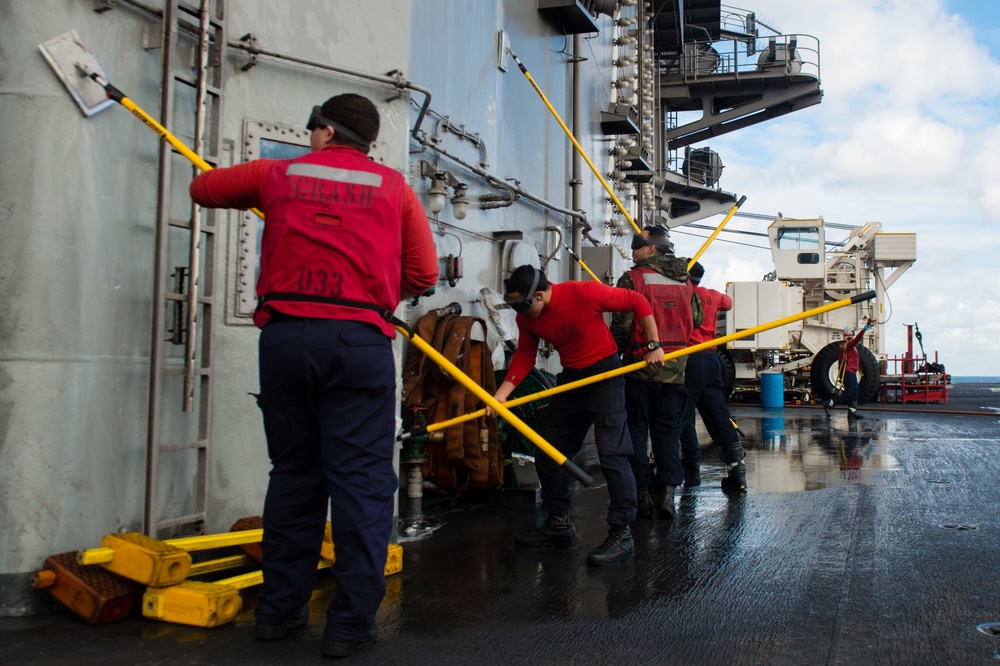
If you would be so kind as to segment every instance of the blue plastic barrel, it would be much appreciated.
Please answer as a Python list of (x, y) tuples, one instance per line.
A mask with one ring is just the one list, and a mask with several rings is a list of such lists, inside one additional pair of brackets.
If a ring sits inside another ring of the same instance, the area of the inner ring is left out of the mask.
[(765, 408), (783, 408), (784, 402), (784, 382), (783, 373), (775, 371), (767, 371), (761, 373), (760, 377), (761, 393), (761, 405)]

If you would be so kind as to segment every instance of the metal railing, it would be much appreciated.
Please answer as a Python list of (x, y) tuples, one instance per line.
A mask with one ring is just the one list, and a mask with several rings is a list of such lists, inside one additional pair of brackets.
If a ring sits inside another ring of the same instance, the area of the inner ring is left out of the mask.
[(806, 76), (820, 80), (820, 60), (819, 39), (811, 35), (801, 34), (777, 35), (749, 39), (735, 38), (716, 40), (701, 40), (684, 43), (683, 52), (659, 54), (659, 73), (667, 81), (691, 82), (710, 77), (729, 77), (736, 78), (766, 74), (782, 74), (786, 76)]

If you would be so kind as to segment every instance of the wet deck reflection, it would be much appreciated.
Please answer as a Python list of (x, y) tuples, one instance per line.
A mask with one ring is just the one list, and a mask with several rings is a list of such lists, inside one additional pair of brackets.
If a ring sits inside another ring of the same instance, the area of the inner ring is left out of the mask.
[(748, 484), (757, 491), (792, 492), (830, 487), (843, 484), (869, 485), (884, 482), (888, 473), (898, 470), (898, 462), (890, 451), (886, 421), (871, 414), (862, 419), (848, 419), (842, 411), (827, 420), (822, 412), (797, 411), (787, 414), (745, 418), (740, 425), (747, 435), (748, 463)]

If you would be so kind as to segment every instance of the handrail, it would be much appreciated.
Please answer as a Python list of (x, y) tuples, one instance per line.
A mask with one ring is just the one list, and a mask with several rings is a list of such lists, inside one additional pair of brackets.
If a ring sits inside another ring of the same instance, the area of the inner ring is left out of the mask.
[[(660, 57), (660, 73), (672, 80), (678, 80), (687, 83), (711, 77), (729, 76), (737, 78), (758, 74), (783, 67), (786, 75), (807, 76), (820, 80), (820, 41), (816, 36), (801, 33), (754, 38), (752, 55), (745, 54), (750, 41), (736, 39), (706, 40), (693, 40), (685, 43), (683, 52), (668, 60)], [(774, 60), (770, 63), (763, 56), (769, 52), (774, 54)]]

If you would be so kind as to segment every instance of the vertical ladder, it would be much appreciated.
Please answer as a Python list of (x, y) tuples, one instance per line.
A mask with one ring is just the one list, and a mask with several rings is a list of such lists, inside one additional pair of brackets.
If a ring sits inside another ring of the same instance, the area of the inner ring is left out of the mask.
[[(164, 142), (160, 145), (148, 416), (144, 531), (155, 538), (164, 530), (203, 533), (206, 526), (212, 399), (213, 308), (215, 304), (216, 227), (221, 216), (191, 204), (185, 193), (190, 174), (195, 169)], [(166, 0), (163, 12), (162, 67), (160, 123), (209, 163), (216, 166), (221, 149), (221, 94), (224, 48), (224, 0), (201, 0), (197, 6), (183, 0)], [(179, 64), (188, 54), (183, 47), (194, 48), (194, 66)], [(180, 159), (184, 176), (173, 181), (170, 172)], [(173, 216), (184, 204), (186, 220)], [(191, 114), (174, 116), (175, 106)], [(180, 460), (185, 452), (196, 460)], [(164, 516), (169, 504), (175, 515)], [(166, 283), (172, 266), (171, 285)], [(179, 93), (174, 84), (184, 85)]]

